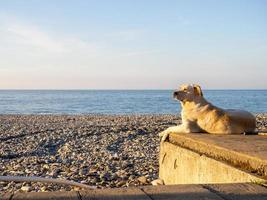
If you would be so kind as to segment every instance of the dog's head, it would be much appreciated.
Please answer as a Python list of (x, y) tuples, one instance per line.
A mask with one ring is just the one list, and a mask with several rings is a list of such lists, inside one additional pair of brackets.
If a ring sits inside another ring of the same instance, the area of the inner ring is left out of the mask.
[(203, 94), (200, 86), (195, 84), (185, 84), (180, 86), (179, 90), (175, 91), (174, 90), (173, 96), (175, 99), (180, 101), (184, 103), (186, 102), (190, 102), (194, 101), (200, 97), (203, 97)]

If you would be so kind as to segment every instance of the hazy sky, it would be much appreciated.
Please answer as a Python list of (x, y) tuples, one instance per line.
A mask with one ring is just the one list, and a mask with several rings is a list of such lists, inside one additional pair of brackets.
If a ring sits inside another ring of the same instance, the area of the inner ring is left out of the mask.
[(251, 88), (260, 89), (267, 89), (267, 1), (263, 0), (217, 0), (197, 0), (193, 1), (165, 0), (158, 1), (154, 0), (82, 0), (0, 0), (0, 89), (146, 89), (172, 89), (183, 83), (198, 83), (207, 89), (220, 89), (224, 88), (239, 89)]

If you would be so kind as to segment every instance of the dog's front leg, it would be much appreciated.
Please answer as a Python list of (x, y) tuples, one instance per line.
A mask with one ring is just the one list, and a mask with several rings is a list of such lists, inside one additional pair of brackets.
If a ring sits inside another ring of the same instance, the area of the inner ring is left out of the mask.
[(159, 135), (161, 142), (164, 142), (168, 137), (170, 133), (189, 133), (190, 131), (187, 127), (182, 124), (182, 125), (171, 127), (170, 127), (164, 131), (160, 133), (159, 134)]

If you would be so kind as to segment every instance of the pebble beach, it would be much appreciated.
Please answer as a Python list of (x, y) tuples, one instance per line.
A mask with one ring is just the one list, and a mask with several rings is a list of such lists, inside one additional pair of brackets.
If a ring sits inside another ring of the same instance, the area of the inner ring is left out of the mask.
[[(74, 181), (99, 188), (136, 186), (141, 185), (147, 185), (151, 184), (150, 182), (158, 178), (158, 165), (159, 143), (158, 133), (171, 126), (182, 123), (179, 115), (0, 115), (0, 175), (3, 176), (9, 175), (14, 176), (34, 176), (50, 178), (59, 178)], [(40, 183), (28, 183), (0, 182), (0, 193), (14, 192), (21, 191), (27, 192), (36, 191), (67, 191), (81, 189), (72, 186), (64, 185)], [(258, 129), (267, 129), (267, 114), (257, 114), (257, 125)]]

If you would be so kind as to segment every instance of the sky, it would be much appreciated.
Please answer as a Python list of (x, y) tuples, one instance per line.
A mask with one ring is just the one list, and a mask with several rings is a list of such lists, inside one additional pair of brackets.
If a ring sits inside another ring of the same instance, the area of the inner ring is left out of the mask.
[(267, 89), (267, 1), (263, 0), (160, 0), (63, 0), (0, 0), (0, 89), (173, 89), (184, 83), (198, 83), (205, 89)]

